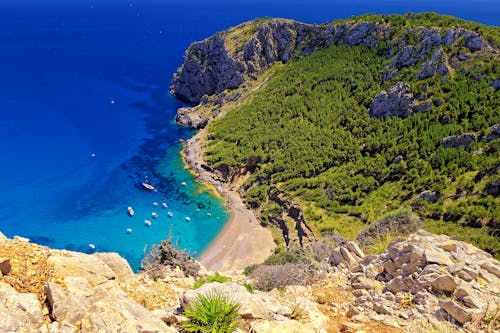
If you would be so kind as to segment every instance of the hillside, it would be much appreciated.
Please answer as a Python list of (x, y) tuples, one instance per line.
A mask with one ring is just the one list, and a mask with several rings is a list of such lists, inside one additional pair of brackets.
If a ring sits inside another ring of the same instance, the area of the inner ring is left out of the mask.
[[(500, 124), (500, 68), (499, 55), (500, 29), (429, 13), (390, 16), (368, 15), (322, 25), (311, 25), (284, 19), (261, 19), (245, 23), (191, 45), (186, 52), (184, 64), (175, 75), (171, 90), (178, 97), (195, 105), (178, 110), (177, 121), (196, 128), (204, 128), (196, 140), (205, 153), (199, 167), (238, 191), (264, 224), (277, 227), (276, 241), (286, 247), (307, 246), (318, 239), (338, 233), (348, 239), (354, 239), (373, 222), (402, 212), (422, 218), (425, 229), (470, 242), (500, 258), (499, 143)], [(388, 243), (393, 235), (381, 235), (375, 243)]]

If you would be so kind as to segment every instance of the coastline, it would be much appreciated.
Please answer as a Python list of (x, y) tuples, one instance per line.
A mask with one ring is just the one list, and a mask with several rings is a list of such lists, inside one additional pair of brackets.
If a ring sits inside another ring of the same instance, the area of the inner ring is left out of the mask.
[(195, 176), (198, 182), (206, 184), (225, 200), (227, 205), (226, 209), (231, 213), (230, 219), (214, 240), (204, 249), (198, 259), (209, 271), (223, 271), (241, 270), (250, 265), (262, 263), (273, 251), (275, 247), (271, 231), (260, 225), (253, 211), (246, 207), (236, 189), (232, 188), (231, 184), (227, 184), (213, 174), (202, 167), (204, 162), (202, 156), (202, 138), (206, 136), (206, 129), (201, 129), (197, 134), (185, 142), (182, 152), (182, 156), (188, 168)]

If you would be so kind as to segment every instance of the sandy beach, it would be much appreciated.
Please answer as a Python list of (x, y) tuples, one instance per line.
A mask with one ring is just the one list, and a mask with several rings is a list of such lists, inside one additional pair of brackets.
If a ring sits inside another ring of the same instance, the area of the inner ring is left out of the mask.
[(184, 158), (191, 171), (195, 173), (198, 181), (212, 185), (226, 201), (228, 210), (231, 214), (230, 220), (216, 238), (201, 255), (198, 259), (209, 271), (221, 271), (240, 270), (252, 264), (262, 263), (273, 251), (275, 247), (271, 231), (261, 226), (252, 211), (247, 209), (240, 196), (235, 190), (211, 173), (200, 166), (203, 165), (201, 143), (206, 134), (206, 130), (202, 130), (186, 142), (184, 149)]

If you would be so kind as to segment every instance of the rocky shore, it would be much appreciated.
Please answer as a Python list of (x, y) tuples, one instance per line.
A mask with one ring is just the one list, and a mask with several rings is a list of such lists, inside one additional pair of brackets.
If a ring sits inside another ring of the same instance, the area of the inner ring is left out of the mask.
[[(310, 285), (300, 286), (288, 286), (266, 292), (248, 289), (255, 281), (238, 271), (223, 273), (229, 281), (208, 283), (194, 290), (195, 279), (184, 275), (181, 270), (166, 267), (161, 277), (154, 278), (143, 271), (135, 275), (125, 260), (115, 253), (100, 253), (88, 254), (47, 248), (17, 237), (11, 240), (0, 234), (0, 332), (178, 332), (184, 319), (183, 309), (199, 296), (214, 292), (228, 296), (240, 304), (239, 314), (241, 318), (239, 332), (410, 332), (497, 332), (500, 327), (500, 263), (485, 252), (465, 243), (423, 231), (418, 231), (408, 237), (394, 239), (382, 255), (365, 255), (354, 241), (335, 248), (325, 259), (321, 269), (322, 279)], [(201, 278), (214, 274), (203, 269), (199, 272)]]

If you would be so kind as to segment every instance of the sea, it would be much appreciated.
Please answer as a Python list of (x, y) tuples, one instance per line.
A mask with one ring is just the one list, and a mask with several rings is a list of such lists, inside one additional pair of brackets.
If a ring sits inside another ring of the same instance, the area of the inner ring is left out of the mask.
[[(114, 251), (126, 258), (134, 270), (139, 270), (145, 253), (154, 245), (167, 238), (196, 257), (210, 244), (228, 221), (229, 215), (222, 200), (207, 187), (196, 183), (194, 176), (186, 169), (181, 157), (181, 141), (191, 137), (195, 131), (176, 124), (173, 119), (177, 108), (185, 105), (169, 94), (172, 75), (182, 63), (184, 52), (191, 42), (204, 39), (216, 32), (257, 17), (286, 17), (310, 23), (322, 23), (365, 13), (398, 13), (432, 11), (492, 25), (500, 24), (500, 1), (496, 0), (431, 0), (408, 1), (386, 0), (275, 0), (181, 0), (0, 0), (0, 231), (9, 237), (18, 235), (47, 246), (90, 253), (97, 251)], [(141, 183), (151, 184), (155, 190), (147, 190)], [(135, 211), (133, 217), (128, 214), (129, 205)]]

